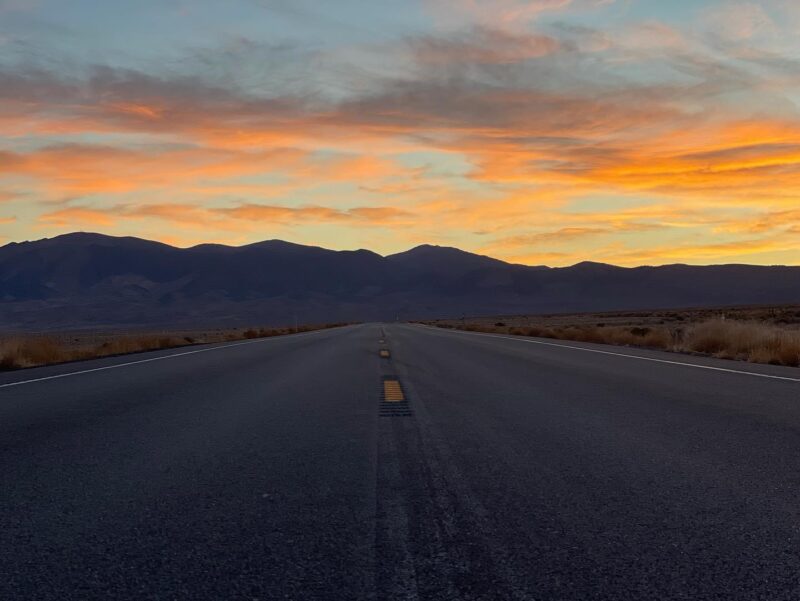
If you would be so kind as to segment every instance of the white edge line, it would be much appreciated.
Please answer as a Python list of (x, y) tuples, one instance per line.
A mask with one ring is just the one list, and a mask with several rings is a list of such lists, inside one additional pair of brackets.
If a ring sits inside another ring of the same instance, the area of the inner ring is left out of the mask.
[(628, 358), (652, 362), (730, 373), (800, 383), (800, 378), (794, 378), (726, 368), (694, 364), (690, 363), (628, 354), (557, 343), (553, 343), (513, 336), (506, 336), (488, 333), (470, 332), (454, 329), (444, 329), (422, 324), (417, 324), (444, 333), (455, 333), (488, 337), (562, 348), (594, 353)]
[[(96, 368), (72, 372), (2, 384), (0, 384), (0, 388), (4, 388), (62, 378), (142, 364), (196, 354), (232, 348), (245, 345), (263, 343), (284, 337), (278, 336), (227, 344), (167, 355)], [(289, 336), (287, 338), (295, 338), (329, 331), (332, 329), (323, 329)]]

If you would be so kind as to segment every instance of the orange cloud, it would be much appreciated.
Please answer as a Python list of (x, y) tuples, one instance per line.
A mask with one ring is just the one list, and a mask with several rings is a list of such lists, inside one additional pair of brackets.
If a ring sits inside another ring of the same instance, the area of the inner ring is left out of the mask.
[(333, 222), (341, 222), (353, 220), (367, 222), (373, 225), (383, 224), (411, 216), (408, 212), (396, 208), (384, 207), (357, 207), (350, 209), (336, 209), (328, 207), (315, 206), (291, 207), (248, 204), (232, 208), (212, 209), (213, 214), (249, 221), (260, 221), (286, 223), (294, 223), (302, 221)]
[(112, 226), (115, 220), (106, 212), (83, 208), (65, 208), (42, 215), (39, 219), (40, 223), (46, 226), (70, 227), (87, 225), (92, 226)]
[(378, 226), (393, 224), (411, 219), (412, 213), (392, 207), (355, 207), (348, 209), (338, 209), (320, 206), (308, 206), (294, 207), (254, 204), (246, 204), (225, 208), (213, 208), (179, 204), (154, 204), (150, 205), (121, 205), (104, 209), (84, 207), (71, 207), (46, 213), (39, 217), (39, 223), (48, 226), (110, 226), (120, 219), (155, 219), (182, 226), (188, 226), (205, 230), (248, 231), (264, 224), (329, 223), (360, 223)]
[[(0, 189), (0, 202), (15, 200), (20, 198), (20, 194), (12, 191), (4, 190)], [(2, 162), (2, 158), (0, 155), (0, 165)]]
[(800, 240), (789, 240), (781, 238), (767, 238), (763, 239), (749, 239), (731, 242), (687, 245), (658, 247), (638, 250), (631, 250), (610, 256), (612, 260), (622, 264), (639, 264), (643, 261), (652, 261), (661, 263), (679, 261), (724, 261), (747, 255), (766, 253), (793, 251), (800, 251)]
[[(277, 190), (284, 194), (298, 188), (317, 186), (324, 183), (340, 181), (377, 182), (413, 173), (389, 160), (367, 156), (340, 156), (317, 158), (305, 151), (290, 149), (247, 152), (209, 148), (172, 149), (144, 151), (95, 146), (63, 145), (24, 154), (0, 153), (0, 175), (31, 178), (51, 199), (67, 198), (97, 194), (124, 194), (136, 191), (174, 189), (186, 193), (194, 191), (219, 195), (238, 193), (268, 195)], [(242, 178), (269, 175), (281, 175), (284, 183), (244, 185), (237, 182)]]

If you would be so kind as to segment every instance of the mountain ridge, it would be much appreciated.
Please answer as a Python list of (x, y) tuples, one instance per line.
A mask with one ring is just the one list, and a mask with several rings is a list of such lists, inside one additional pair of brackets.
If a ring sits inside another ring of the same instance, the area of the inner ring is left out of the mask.
[(205, 244), (184, 248), (138, 238), (78, 232), (35, 241), (12, 243), (0, 247), (0, 327), (8, 329), (125, 326), (168, 323), (192, 325), (252, 323), (281, 324), (299, 313), (303, 321), (329, 321), (440, 317), (469, 314), (561, 312), (800, 302), (800, 267), (729, 264), (705, 266), (683, 265), (623, 267), (589, 261), (566, 267), (525, 266), (444, 246), (420, 245), (409, 250), (384, 256), (366, 249), (339, 251), (271, 239), (241, 246)]
[(12, 241), (0, 246), (0, 251), (9, 247), (77, 239), (97, 241), (133, 241), (166, 247), (180, 251), (189, 251), (204, 248), (243, 249), (271, 245), (308, 249), (318, 249), (335, 253), (344, 253), (367, 252), (387, 259), (425, 250), (455, 251), (462, 254), (489, 259), (493, 261), (510, 265), (530, 268), (565, 269), (586, 266), (605, 266), (628, 270), (643, 268), (655, 268), (679, 266), (694, 267), (715, 267), (732, 266), (755, 267), (800, 267), (800, 265), (790, 265), (782, 264), (760, 265), (744, 263), (723, 263), (696, 265), (684, 263), (669, 263), (657, 265), (645, 264), (627, 267), (599, 261), (583, 260), (571, 265), (563, 266), (531, 265), (506, 261), (502, 259), (449, 246), (423, 243), (403, 251), (382, 255), (373, 250), (364, 248), (335, 250), (316, 245), (304, 244), (274, 238), (240, 245), (234, 245), (218, 243), (203, 243), (186, 247), (177, 246), (164, 242), (133, 236), (116, 236), (97, 232), (77, 231), (34, 240)]

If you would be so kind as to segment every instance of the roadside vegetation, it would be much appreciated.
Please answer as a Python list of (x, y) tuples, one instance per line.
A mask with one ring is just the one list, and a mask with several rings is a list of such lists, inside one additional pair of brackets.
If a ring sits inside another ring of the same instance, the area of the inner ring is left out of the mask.
[(105, 332), (83, 333), (26, 334), (16, 334), (0, 337), (0, 371), (4, 371), (148, 351), (168, 349), (194, 345), (264, 338), (338, 327), (346, 324), (305, 325), (294, 328), (239, 328), (226, 330), (194, 331), (171, 333), (123, 333)]
[(764, 315), (769, 319), (752, 320), (755, 310), (739, 311), (717, 311), (717, 316), (709, 317), (707, 309), (699, 313), (706, 316), (695, 322), (691, 313), (672, 312), (673, 319), (653, 320), (653, 313), (601, 314), (613, 323), (597, 322), (598, 314), (565, 316), (517, 316), (508, 318), (445, 320), (423, 322), (437, 327), (477, 332), (496, 333), (583, 342), (631, 346), (705, 355), (720, 358), (794, 367), (800, 366), (800, 307), (786, 311), (771, 310)]

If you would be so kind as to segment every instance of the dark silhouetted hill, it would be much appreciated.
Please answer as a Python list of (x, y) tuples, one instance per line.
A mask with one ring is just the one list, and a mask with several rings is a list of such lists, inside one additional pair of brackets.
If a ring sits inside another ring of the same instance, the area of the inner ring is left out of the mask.
[(564, 268), (532, 267), (512, 264), (452, 248), (426, 245), (385, 257), (366, 250), (336, 251), (273, 240), (237, 247), (209, 244), (183, 249), (147, 240), (78, 233), (33, 242), (13, 243), (0, 247), (0, 326), (9, 329), (35, 329), (154, 325), (177, 326), (292, 323), (296, 317), (300, 322), (439, 317), (472, 314), (558, 312), (800, 302), (800, 267), (769, 267), (742, 265), (698, 266), (677, 265), (629, 268), (586, 262)]

